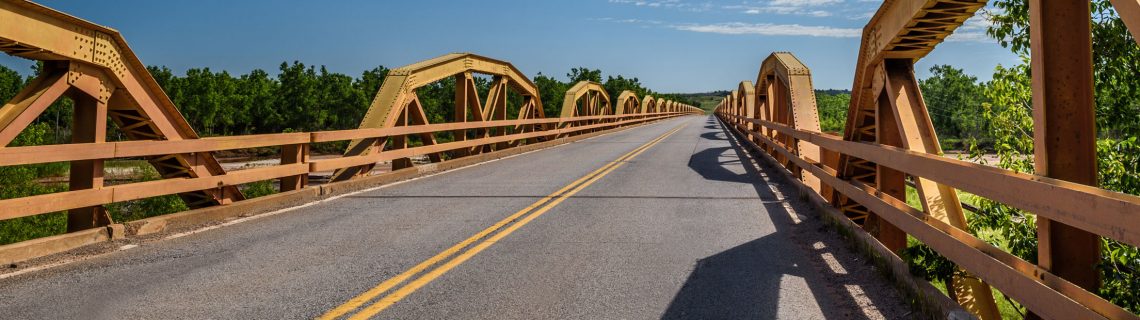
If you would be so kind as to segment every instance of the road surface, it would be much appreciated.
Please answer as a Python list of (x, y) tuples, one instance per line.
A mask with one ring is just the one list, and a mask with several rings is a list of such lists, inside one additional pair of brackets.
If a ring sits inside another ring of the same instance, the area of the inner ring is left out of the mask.
[(280, 319), (351, 316), (402, 319), (518, 319), (901, 318), (911, 314), (894, 291), (836, 237), (807, 214), (787, 187), (778, 183), (770, 169), (750, 162), (714, 118), (692, 115), (355, 194), (255, 220), (120, 251), (58, 267), (0, 280), (0, 317), (7, 319), (78, 318), (133, 319), (208, 318), (231, 319)]

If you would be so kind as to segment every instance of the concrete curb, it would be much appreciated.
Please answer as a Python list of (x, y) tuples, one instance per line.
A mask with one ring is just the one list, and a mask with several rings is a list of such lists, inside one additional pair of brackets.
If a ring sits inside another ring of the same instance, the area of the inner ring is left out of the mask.
[(52, 254), (60, 253), (92, 244), (109, 241), (112, 239), (111, 228), (95, 228), (86, 230), (19, 242), (0, 247), (0, 267)]
[(480, 163), (565, 144), (676, 118), (672, 117), (542, 142), (431, 164), (426, 164), (353, 180), (308, 187), (303, 189), (269, 195), (225, 205), (185, 211), (152, 217), (109, 226), (36, 239), (0, 246), (0, 266), (13, 264), (114, 240), (148, 235), (175, 230), (187, 229), (286, 209), (344, 194), (465, 167)]
[(157, 216), (125, 223), (128, 236), (136, 236), (157, 233), (183, 226), (190, 226), (225, 220), (288, 208), (321, 199), (319, 188), (310, 188), (275, 194), (233, 203), (229, 205), (210, 207)]
[[(800, 199), (809, 202), (818, 214), (822, 218), (845, 238), (851, 239), (860, 253), (874, 263), (901, 290), (910, 298), (908, 302), (919, 309), (921, 313), (932, 319), (977, 319), (975, 317), (927, 281), (910, 273), (909, 267), (906, 262), (892, 252), (881, 243), (829, 204), (822, 196), (800, 183), (796, 184)], [(763, 159), (765, 166), (777, 168), (785, 182), (795, 182), (799, 181), (774, 158), (736, 131), (728, 128), (739, 145), (745, 147), (745, 151), (757, 159)], [(718, 117), (718, 121), (727, 129), (729, 125)]]

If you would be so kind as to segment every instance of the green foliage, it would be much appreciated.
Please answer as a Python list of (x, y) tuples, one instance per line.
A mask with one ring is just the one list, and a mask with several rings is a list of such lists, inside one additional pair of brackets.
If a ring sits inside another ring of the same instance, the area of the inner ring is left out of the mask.
[(942, 256), (931, 248), (923, 244), (913, 237), (908, 237), (908, 247), (901, 252), (901, 257), (907, 261), (909, 266), (911, 273), (937, 283), (947, 283), (956, 271), (956, 265)]
[[(1028, 60), (1012, 68), (997, 67), (992, 81), (986, 84), (984, 95), (991, 102), (986, 104), (978, 117), (992, 125), (993, 150), (999, 156), (997, 166), (1018, 172), (1033, 173), (1033, 124)], [(985, 198), (977, 198), (976, 204), (979, 210), (968, 218), (970, 231), (981, 238), (1027, 261), (1035, 263), (1037, 259), (1036, 215)], [(1134, 312), (1140, 308), (1137, 292), (1140, 292), (1140, 255), (1135, 248), (1104, 238), (1100, 268), (1103, 280), (1101, 296)], [(1125, 140), (1101, 139), (1098, 143), (1099, 176), (1102, 188), (1133, 194), (1140, 194), (1140, 149), (1135, 137)], [(954, 271), (945, 267), (953, 264), (923, 245), (916, 245), (907, 249), (906, 255), (916, 273), (934, 280), (945, 280)], [(971, 151), (975, 161), (982, 161), (983, 151), (975, 146)]]
[(562, 101), (565, 95), (566, 90), (571, 86), (552, 77), (546, 76), (540, 72), (534, 77), (533, 81), (538, 89), (540, 98), (543, 103), (544, 114), (548, 117), (557, 117), (560, 113)]
[[(1028, 60), (1013, 68), (997, 67), (993, 79), (987, 86), (985, 93), (990, 102), (979, 116), (992, 124), (995, 150), (999, 158), (997, 166), (1018, 172), (1033, 173), (1033, 124)], [(979, 198), (977, 205), (980, 210), (970, 218), (970, 230), (985, 240), (1029, 262), (1037, 262), (1036, 215), (991, 200)], [(1133, 312), (1140, 310), (1140, 300), (1136, 293), (1140, 291), (1140, 250), (1111, 239), (1103, 239), (1100, 269), (1102, 280), (1101, 296)], [(1101, 187), (1109, 190), (1140, 195), (1140, 150), (1135, 137), (1122, 140), (1103, 138), (1097, 142), (1098, 174)], [(979, 149), (973, 148), (973, 157), (979, 161), (982, 155)]]
[(701, 93), (680, 94), (680, 96), (684, 98), (686, 102), (693, 106), (703, 109), (707, 112), (711, 112), (721, 101), (724, 97), (730, 93), (730, 91), (720, 90), (722, 91), (716, 91)]
[[(1140, 135), (1140, 86), (1136, 86), (1136, 77), (1140, 72), (1140, 46), (1137, 46), (1133, 37), (1111, 6), (1110, 0), (1094, 0), (1089, 3), (1092, 14), (1092, 46), (1095, 50), (1094, 63), (1098, 134), (1103, 137), (1120, 138)], [(998, 9), (989, 17), (994, 23), (986, 32), (1016, 54), (1029, 56), (1029, 22), (1028, 0), (997, 0), (992, 3)]]
[[(38, 180), (43, 177), (49, 177), (63, 175), (68, 169), (66, 164), (60, 163), (8, 166), (0, 166), (0, 199), (10, 199), (57, 192), (68, 190), (66, 184), (54, 183), (42, 183)], [(6, 220), (0, 220), (0, 244), (4, 244), (63, 233), (66, 228), (66, 213), (59, 212), (49, 214)], [(50, 127), (47, 123), (32, 124), (13, 140), (11, 146), (25, 146), (42, 144), (48, 139)]]
[[(176, 195), (166, 195), (164, 196), (152, 197), (129, 201), (112, 203), (105, 206), (113, 221), (118, 223), (142, 219), (155, 216), (188, 210), (188, 206)], [(161, 177), (155, 168), (145, 161), (130, 161), (126, 167), (134, 173), (136, 182), (159, 180)]]
[(389, 70), (381, 66), (367, 71), (357, 78), (328, 71), (323, 65), (319, 68), (296, 62), (282, 63), (275, 78), (260, 68), (236, 77), (226, 72), (213, 72), (208, 68), (187, 70), (185, 77), (174, 75), (168, 68), (151, 66), (149, 70), (192, 126), (203, 136), (272, 133), (284, 132), (288, 130), (303, 131), (335, 130), (356, 128)]
[(19, 74), (15, 71), (3, 66), (0, 66), (0, 98), (4, 98), (4, 101), (16, 95), (23, 87), (25, 82)]
[(845, 126), (851, 96), (849, 92), (836, 92), (821, 90), (816, 90), (816, 97), (821, 129), (824, 132), (838, 133), (843, 131)]
[[(295, 61), (291, 63), (281, 63), (278, 74), (275, 78), (262, 70), (254, 70), (249, 73), (235, 77), (224, 71), (214, 72), (207, 68), (188, 70), (185, 76), (174, 75), (167, 67), (152, 67), (148, 68), (189, 122), (203, 136), (353, 129), (357, 127), (389, 70), (381, 66), (364, 72), (355, 78), (342, 74), (330, 72), (323, 66), (317, 67)], [(557, 117), (560, 113), (562, 98), (571, 85), (582, 79), (602, 83), (602, 70), (580, 67), (572, 69), (566, 75), (570, 82), (563, 82), (539, 73), (534, 79), (544, 106), (544, 112), (547, 117)], [(451, 121), (454, 110), (454, 79), (449, 77), (416, 90), (430, 122), (435, 123)], [(617, 75), (606, 77), (603, 85), (614, 100), (624, 90), (634, 91), (641, 97), (652, 92), (644, 87), (638, 79)], [(523, 98), (514, 93), (508, 93), (508, 117), (516, 117)], [(476, 75), (475, 80), (480, 99), (485, 99), (490, 86), (488, 77)], [(338, 152), (331, 143), (329, 148), (315, 149), (321, 152)], [(436, 138), (450, 142), (450, 133), (442, 133)], [(665, 96), (670, 99), (697, 105), (681, 97)]]
[[(1102, 260), (1099, 266), (1103, 282), (1100, 295), (1119, 305), (1123, 306), (1134, 312), (1140, 312), (1140, 249), (1111, 239), (1102, 238)], [(1140, 146), (1137, 142), (1137, 137), (1131, 137), (1123, 140), (1103, 139), (1097, 142), (1099, 178), (1101, 187), (1111, 190), (1136, 195), (1140, 194)]]
[[(1140, 193), (1140, 149), (1135, 142), (1140, 131), (1140, 87), (1135, 80), (1140, 71), (1140, 48), (1113, 9), (1109, 0), (1092, 0), (1090, 4), (1094, 59), (1093, 65), (1096, 103), (1096, 122), (1100, 138), (1097, 144), (1098, 166), (1098, 178), (1101, 188), (1136, 195)], [(988, 94), (996, 106), (1006, 106), (1004, 110), (996, 107), (987, 110), (986, 116), (999, 120), (994, 125), (998, 142), (999, 166), (1022, 172), (1032, 172), (1032, 119), (1031, 115), (1028, 59), (1017, 67), (1009, 69), (998, 68)], [(1102, 286), (1099, 295), (1133, 312), (1140, 312), (1140, 249), (1109, 239), (1102, 239), (1102, 261), (1099, 267), (1102, 279)], [(1010, 216), (979, 219), (978, 226), (1001, 230), (1011, 252), (1029, 261), (1036, 261), (1036, 238), (1033, 215), (990, 201), (983, 201), (985, 212), (992, 216)], [(1015, 53), (1026, 57), (1029, 53), (1028, 3), (1024, 0), (999, 0), (993, 4), (1002, 11), (990, 17), (995, 23), (986, 31)]]
[(246, 197), (247, 199), (251, 199), (273, 194), (278, 193), (276, 180), (263, 180), (242, 185), (242, 192)]
[(650, 91), (641, 84), (638, 78), (626, 78), (620, 75), (616, 76), (609, 76), (603, 85), (614, 104), (616, 104), (618, 98), (623, 91), (628, 90), (636, 94), (639, 100), (645, 97)]
[(984, 87), (975, 77), (965, 74), (963, 70), (946, 65), (936, 65), (931, 68), (932, 75), (919, 83), (934, 127), (940, 138), (945, 138), (971, 140), (989, 140), (989, 123), (982, 120), (978, 115), (986, 102), (983, 93)]
[(590, 81), (598, 83), (602, 83), (602, 73), (600, 69), (591, 69), (584, 67), (579, 67), (577, 68), (573, 68), (566, 76), (570, 81), (568, 82), (572, 85), (577, 83), (581, 81)]

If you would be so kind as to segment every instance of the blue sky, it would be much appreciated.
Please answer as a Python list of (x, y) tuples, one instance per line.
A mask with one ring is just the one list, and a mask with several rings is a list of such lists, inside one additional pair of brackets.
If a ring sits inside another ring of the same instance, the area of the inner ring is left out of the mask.
[[(881, 2), (864, 0), (669, 0), (367, 1), (218, 0), (174, 1), (119, 0), (114, 2), (41, 0), (47, 6), (120, 30), (146, 65), (166, 65), (180, 74), (189, 68), (202, 67), (242, 74), (258, 67), (275, 74), (280, 62), (298, 60), (308, 64), (325, 65), (332, 71), (355, 76), (380, 64), (392, 68), (452, 52), (472, 52), (508, 61), (529, 75), (541, 73), (562, 78), (571, 67), (601, 68), (606, 76), (618, 74), (639, 78), (647, 87), (660, 92), (698, 92), (734, 88), (740, 80), (753, 80), (763, 58), (773, 51), (792, 51), (812, 69), (816, 88), (850, 88), (861, 29)], [(996, 64), (1011, 65), (1018, 59), (984, 35), (985, 19), (976, 17), (918, 65), (921, 78), (933, 64), (952, 64), (986, 81)], [(1, 54), (0, 63), (26, 73), (30, 63)]]

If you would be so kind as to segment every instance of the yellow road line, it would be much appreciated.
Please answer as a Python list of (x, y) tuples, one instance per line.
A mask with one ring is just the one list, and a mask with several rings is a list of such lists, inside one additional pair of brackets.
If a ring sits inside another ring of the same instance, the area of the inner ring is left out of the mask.
[(449, 258), (476, 241), (500, 229), (504, 226), (516, 220), (523, 215), (538, 207), (589, 179), (629, 158), (636, 153), (638, 154), (645, 149), (680, 129), (679, 127), (627, 153), (615, 160), (574, 181), (570, 184), (548, 195), (525, 208), (503, 219), (469, 238), (464, 240), (436, 255), (420, 263), (406, 271), (351, 299), (345, 303), (323, 314), (319, 319), (334, 319), (356, 309), (397, 285), (445, 259)]
[(441, 266), (416, 279), (349, 318), (350, 320), (367, 319), (389, 307), (408, 295), (471, 258), (513, 232), (551, 209), (570, 197), (592, 184), (638, 155), (680, 129), (679, 127), (667, 133), (660, 138), (650, 142), (645, 148), (641, 148), (624, 160), (615, 160), (613, 165), (600, 174), (593, 177), (588, 181), (578, 186), (571, 191), (563, 195), (514, 224), (454, 258)]

